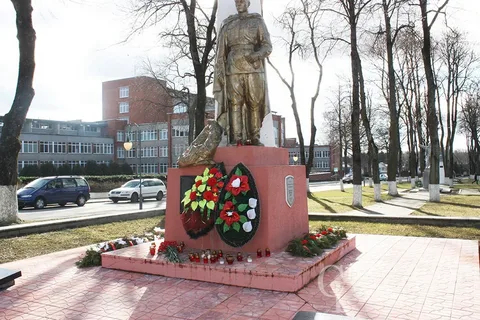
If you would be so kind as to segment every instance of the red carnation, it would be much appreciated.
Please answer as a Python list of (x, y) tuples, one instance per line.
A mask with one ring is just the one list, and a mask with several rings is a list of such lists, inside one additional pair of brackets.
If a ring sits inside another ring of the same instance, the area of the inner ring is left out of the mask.
[(198, 180), (195, 184), (197, 188), (202, 184), (202, 180)]
[(312, 235), (311, 234), (310, 239), (315, 241), (316, 240), (316, 236)]
[(214, 167), (209, 170), (209, 174), (213, 174), (214, 175), (219, 172), (217, 168)]
[(222, 174), (219, 172), (218, 171), (215, 175), (216, 178), (218, 179), (222, 177)]
[[(241, 176), (233, 175), (230, 180), (226, 187), (226, 190), (233, 194), (234, 196), (238, 196), (241, 192), (248, 191), (250, 190), (248, 183), (248, 177), (246, 176)], [(238, 178), (239, 180), (239, 186), (237, 187), (232, 186), (232, 182), (233, 184)]]
[(190, 195), (190, 200), (196, 200), (197, 196), (197, 193), (195, 192), (191, 192)]
[(326, 229), (328, 230), (328, 232), (332, 233), (333, 232), (333, 228), (329, 227), (331, 228)]
[(210, 191), (205, 191), (203, 194), (203, 198), (207, 201), (212, 201), (214, 198), (214, 196), (212, 192)]
[(219, 192), (217, 191), (219, 191), (217, 187), (212, 187), (212, 192), (217, 193)]
[(231, 201), (227, 201), (224, 206), (220, 214), (220, 218), (225, 221), (225, 223), (229, 226), (230, 226), (234, 223), (239, 221), (240, 220), (240, 216), (239, 215), (235, 210), (233, 203)]
[(223, 188), (224, 187), (224, 183), (225, 182), (222, 181), (218, 182), (217, 186), (220, 188)]
[(321, 238), (319, 237), (323, 236), (319, 233), (317, 233), (316, 236), (317, 238)]
[(306, 245), (308, 242), (308, 240), (302, 240), (301, 244), (302, 242), (302, 245)]
[(216, 186), (217, 182), (217, 180), (216, 179), (212, 177), (213, 178), (209, 178), (207, 181), (207, 185), (213, 188), (214, 187)]
[(328, 234), (327, 231), (322, 231), (321, 234), (323, 235), (327, 235)]

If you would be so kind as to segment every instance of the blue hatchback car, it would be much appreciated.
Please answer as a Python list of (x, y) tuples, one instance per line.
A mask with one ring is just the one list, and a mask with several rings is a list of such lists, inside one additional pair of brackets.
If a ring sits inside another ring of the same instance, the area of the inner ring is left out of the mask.
[(59, 176), (55, 177), (47, 177), (36, 179), (17, 191), (18, 205), (19, 209), (23, 209), (25, 207), (34, 207), (37, 209), (42, 209), (48, 204), (59, 204), (60, 206), (64, 206), (70, 202), (76, 203), (79, 206), (83, 206), (90, 198), (90, 188), (88, 183), (83, 177), (77, 176)]

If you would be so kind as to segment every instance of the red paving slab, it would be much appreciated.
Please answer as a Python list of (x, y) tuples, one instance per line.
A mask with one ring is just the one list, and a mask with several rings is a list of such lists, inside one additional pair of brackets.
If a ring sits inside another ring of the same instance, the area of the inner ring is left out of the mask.
[(450, 319), (480, 319), (480, 278), (478, 241), (368, 235), (357, 235), (357, 248), (296, 294), (245, 288), (112, 270), (97, 267), (79, 270), (74, 263), (86, 248), (79, 248), (5, 264), (0, 267), (21, 269), (23, 276), (16, 281), (16, 285), (0, 293), (0, 319), (215, 319), (292, 319), (297, 311), (315, 311), (366, 319)]

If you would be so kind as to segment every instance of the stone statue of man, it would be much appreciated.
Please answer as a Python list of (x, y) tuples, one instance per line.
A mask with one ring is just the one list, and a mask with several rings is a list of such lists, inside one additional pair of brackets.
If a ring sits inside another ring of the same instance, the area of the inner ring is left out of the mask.
[(260, 131), (263, 119), (270, 111), (266, 101), (266, 95), (265, 58), (269, 56), (272, 50), (270, 37), (262, 16), (256, 13), (249, 13), (250, 0), (234, 0), (238, 14), (233, 15), (224, 20), (220, 28), (218, 41), (213, 92), (219, 106), (218, 121), (226, 131), (229, 143), (239, 145), (247, 144), (254, 145), (260, 145)]

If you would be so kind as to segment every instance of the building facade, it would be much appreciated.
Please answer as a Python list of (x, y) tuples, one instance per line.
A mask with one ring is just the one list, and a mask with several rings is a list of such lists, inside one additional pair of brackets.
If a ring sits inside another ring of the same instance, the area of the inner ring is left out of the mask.
[[(333, 155), (331, 146), (327, 145), (315, 145), (314, 148), (313, 162), (312, 166), (311, 173), (322, 172), (332, 172), (333, 168), (331, 167), (332, 163), (332, 157)], [(285, 149), (286, 147), (289, 151), (289, 165), (296, 165), (300, 164), (300, 148), (297, 143), (295, 138), (289, 138), (286, 141)], [(305, 146), (305, 158), (308, 159), (309, 155), (309, 146)]]

